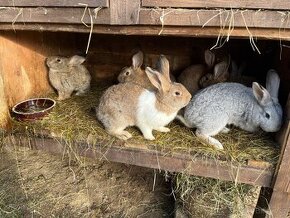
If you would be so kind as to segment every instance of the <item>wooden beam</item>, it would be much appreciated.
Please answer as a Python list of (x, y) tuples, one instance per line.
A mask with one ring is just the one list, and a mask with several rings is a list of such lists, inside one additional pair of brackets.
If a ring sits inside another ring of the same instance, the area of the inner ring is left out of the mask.
[(230, 27), (234, 28), (238, 27), (259, 28), (274, 28), (283, 30), (290, 28), (290, 24), (289, 19), (287, 12), (271, 11), (243, 10), (200, 10), (192, 9), (194, 10), (180, 9), (141, 9), (139, 17), (140, 24), (145, 25), (161, 25), (182, 26), (215, 27), (219, 27), (223, 26), (227, 29)]
[(212, 0), (208, 1), (200, 0), (142, 0), (142, 7), (155, 7), (188, 8), (230, 8), (253, 9), (260, 9), (283, 10), (289, 10), (290, 8), (290, 1), (286, 0), (261, 0), (257, 1), (249, 0)]
[(89, 5), (87, 6), (89, 7), (108, 7), (109, 5), (109, 0), (60, 0), (48, 0), (50, 1), (38, 0), (0, 0), (0, 7), (84, 7), (78, 3)]
[(289, 137), (290, 131), (290, 123), (288, 120), (288, 126), (286, 135), (286, 139), (284, 145), (282, 145), (280, 157), (280, 165), (278, 165), (277, 169), (278, 169), (276, 174), (277, 174), (275, 181), (274, 179), (273, 192), (270, 200), (269, 207), (269, 212), (268, 217), (287, 217), (288, 213), (290, 210), (290, 166), (290, 135)]
[[(98, 25), (94, 25), (93, 33), (100, 34), (125, 35), (133, 35), (156, 36), (172, 36), (193, 37), (197, 37), (216, 38), (220, 33), (223, 35), (227, 35), (227, 30), (222, 31), (217, 27), (207, 27), (203, 28), (199, 27), (181, 26), (166, 26), (162, 28), (161, 26), (126, 26)], [(35, 31), (41, 31), (64, 32), (72, 32), (89, 33), (91, 29), (82, 25), (60, 24), (47, 24), (43, 23), (35, 24), (15, 24), (7, 23), (5, 24), (0, 24), (0, 31), (7, 31), (11, 30), (16, 31), (22, 31), (26, 30)], [(290, 28), (279, 32), (279, 29), (263, 29), (255, 28), (250, 30), (252, 35), (255, 39), (280, 40), (290, 41)], [(240, 38), (249, 39), (249, 33), (246, 28), (235, 28), (231, 33), (230, 38)]]
[[(239, 166), (223, 161), (214, 160), (209, 158), (195, 157), (182, 154), (178, 154), (170, 155), (153, 150), (123, 147), (115, 145), (109, 147), (95, 146), (91, 146), (87, 144), (76, 143), (75, 146), (69, 146), (69, 149), (73, 149), (76, 154), (91, 158), (103, 158), (110, 161), (135, 165), (139, 166), (165, 170), (172, 172), (183, 172), (192, 175), (208, 177), (229, 181), (235, 181), (239, 183), (244, 183), (254, 185), (269, 187), (272, 180), (273, 171), (269, 169), (257, 168), (246, 166)], [(36, 137), (30, 138), (15, 136), (10, 136), (8, 139), (8, 145), (17, 146), (31, 146), (31, 148), (42, 150), (55, 154), (63, 154), (69, 151), (65, 142), (57, 139), (39, 138)]]
[[(84, 12), (84, 8), (46, 8), (42, 7), (36, 8), (18, 8), (8, 7), (6, 8), (1, 8), (0, 12), (1, 16), (0, 25), (3, 23), (17, 24), (18, 23), (38, 23), (36, 24), (45, 23), (51, 23), (74, 24), (82, 24), (82, 17)], [(93, 22), (96, 24), (109, 24), (110, 20), (109, 9), (101, 9), (95, 17), (92, 13)], [(91, 21), (89, 15), (87, 11), (83, 19), (83, 21), (89, 25)], [(93, 13), (93, 11), (90, 12)], [(13, 29), (13, 24), (12, 27)]]

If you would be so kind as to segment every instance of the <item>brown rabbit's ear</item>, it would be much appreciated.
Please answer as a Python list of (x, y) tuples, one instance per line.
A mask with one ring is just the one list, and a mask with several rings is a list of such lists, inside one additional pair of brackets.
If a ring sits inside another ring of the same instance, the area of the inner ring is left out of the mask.
[(132, 60), (132, 64), (133, 68), (140, 68), (142, 66), (143, 62), (143, 53), (144, 52), (141, 51), (137, 52), (134, 56), (133, 54)]
[(206, 50), (204, 54), (204, 57), (206, 65), (211, 68), (212, 67), (214, 66), (215, 60), (216, 59), (215, 55), (212, 51), (208, 50)]
[(214, 70), (214, 78), (216, 79), (221, 77), (225, 77), (228, 73), (229, 64), (228, 63), (223, 61), (224, 62), (221, 62), (215, 65)]
[(258, 83), (257, 82), (253, 82), (252, 86), (253, 92), (253, 93), (255, 97), (259, 103), (259, 104), (264, 106), (268, 104), (270, 101), (271, 103), (271, 97), (268, 91), (262, 86)]
[(162, 74), (155, 70), (149, 67), (146, 67), (145, 71), (149, 79), (153, 86), (157, 88), (160, 91), (166, 92), (167, 91), (170, 89), (170, 83)]
[(168, 80), (169, 81), (171, 81), (170, 76), (170, 68), (168, 59), (163, 55), (160, 55), (160, 56), (157, 63), (157, 67), (158, 71), (164, 75)]
[(82, 64), (85, 60), (85, 58), (81, 56), (75, 55), (73, 56), (69, 59), (69, 65), (75, 66), (78, 65)]

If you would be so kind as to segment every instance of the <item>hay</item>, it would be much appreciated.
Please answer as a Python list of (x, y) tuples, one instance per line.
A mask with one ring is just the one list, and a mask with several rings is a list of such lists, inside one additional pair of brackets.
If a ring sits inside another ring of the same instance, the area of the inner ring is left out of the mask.
[(191, 217), (244, 217), (246, 213), (250, 213), (246, 210), (254, 206), (259, 195), (260, 187), (256, 187), (245, 184), (236, 184), (233, 182), (228, 182), (206, 178), (189, 176), (184, 174), (176, 174), (176, 191), (182, 202), (177, 202), (179, 212), (189, 215)]
[[(178, 152), (182, 152), (186, 154), (199, 155), (226, 160), (234, 162), (245, 163), (250, 159), (267, 161), (274, 164), (278, 161), (279, 150), (270, 136), (263, 132), (250, 133), (234, 128), (227, 134), (219, 134), (216, 138), (224, 144), (224, 151), (218, 151), (196, 138), (192, 129), (188, 129), (176, 121), (169, 125), (171, 131), (167, 133), (163, 133), (154, 131), (155, 141), (151, 141), (145, 140), (137, 128), (128, 128), (129, 132), (134, 136), (125, 143), (142, 146), (167, 153), (172, 154)], [(24, 123), (13, 120), (13, 132), (25, 132), (26, 135), (32, 137), (38, 134), (43, 129), (47, 130), (54, 136), (61, 138), (70, 143), (75, 141), (86, 142), (93, 145), (110, 146), (115, 143), (118, 144), (125, 144), (120, 140), (107, 134), (100, 123), (96, 120), (95, 112), (91, 110), (96, 106), (102, 93), (108, 86), (95, 84), (89, 94), (82, 96), (73, 96), (72, 98), (59, 102), (49, 116), (42, 120), (32, 123)], [(55, 99), (58, 97), (54, 94), (50, 97)]]

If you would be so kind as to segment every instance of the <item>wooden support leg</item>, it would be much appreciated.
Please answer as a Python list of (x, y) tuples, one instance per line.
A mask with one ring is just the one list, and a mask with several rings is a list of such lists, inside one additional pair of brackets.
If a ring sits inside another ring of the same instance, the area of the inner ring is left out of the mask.
[(286, 218), (290, 209), (290, 139), (289, 135), (290, 129), (290, 123), (288, 120), (287, 127), (287, 133), (281, 151), (280, 161), (280, 165), (278, 165), (275, 183), (274, 182), (273, 188), (273, 192), (270, 200), (269, 207), (269, 212), (266, 217), (277, 218)]

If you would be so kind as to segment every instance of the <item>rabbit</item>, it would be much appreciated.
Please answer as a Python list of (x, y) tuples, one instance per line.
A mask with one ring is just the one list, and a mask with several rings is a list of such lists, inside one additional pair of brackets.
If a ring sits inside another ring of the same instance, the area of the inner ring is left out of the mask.
[(200, 88), (199, 85), (199, 81), (202, 77), (204, 75), (214, 67), (215, 61), (216, 58), (214, 53), (209, 50), (206, 50), (204, 54), (205, 61), (206, 65), (202, 64), (192, 65), (188, 67), (183, 71), (181, 73), (177, 79), (177, 81), (184, 85), (187, 89), (192, 95), (197, 92)]
[(145, 139), (151, 140), (155, 139), (152, 133), (152, 129), (163, 132), (168, 132), (171, 130), (165, 126), (173, 120), (177, 114), (178, 110), (186, 106), (190, 100), (191, 96), (190, 94), (182, 84), (176, 83), (172, 83), (169, 79), (169, 63), (165, 56), (161, 56), (162, 62), (162, 71), (165, 73), (161, 73), (149, 67), (144, 70), (151, 83), (155, 88), (155, 90), (151, 91), (134, 83), (121, 83), (112, 86), (106, 90), (100, 99), (100, 103), (96, 109), (96, 115), (98, 119), (104, 126), (108, 133), (121, 139), (126, 140), (132, 137), (130, 133), (124, 130), (127, 126), (137, 126), (141, 131)]
[[(141, 67), (143, 63), (144, 57), (143, 52), (140, 51), (133, 55), (132, 60), (132, 66), (128, 67), (124, 67), (118, 76), (118, 80), (120, 83), (131, 82), (135, 83), (145, 88), (150, 90), (154, 90), (155, 88), (150, 81), (145, 72)], [(158, 71), (162, 73), (161, 64), (162, 66), (162, 59), (160, 54), (160, 57), (158, 61), (156, 66)], [(174, 76), (170, 73), (170, 80), (174, 82), (175, 82), (175, 80)]]
[(228, 124), (232, 124), (244, 130), (251, 132), (257, 131), (259, 127), (266, 132), (275, 132), (280, 129), (282, 122), (282, 108), (278, 101), (278, 91), (280, 82), (280, 78), (275, 70), (269, 70), (267, 74), (266, 89), (257, 83), (253, 83), (251, 88), (238, 83), (217, 83), (202, 90), (195, 95), (185, 109), (184, 117), (179, 116), (178, 119), (183, 122), (186, 126), (193, 128), (194, 126), (196, 129), (196, 136), (208, 142), (217, 149), (223, 149), (223, 145), (216, 139), (212, 137), (220, 132), (229, 132), (229, 129), (225, 126)]
[(154, 89), (154, 87), (151, 83), (145, 72), (141, 67), (143, 63), (143, 60), (144, 56), (142, 51), (140, 51), (133, 55), (132, 60), (132, 66), (123, 68), (118, 76), (118, 80), (120, 83), (131, 82), (139, 85), (147, 89)]
[(76, 91), (76, 95), (81, 95), (86, 93), (90, 88), (91, 76), (88, 70), (82, 64), (85, 60), (85, 58), (77, 55), (75, 55), (69, 58), (58, 56), (51, 56), (46, 59), (46, 63), (49, 69), (49, 80), (52, 86), (57, 90), (58, 94), (58, 100), (64, 100), (70, 97), (73, 92)]
[(200, 88), (204, 88), (217, 83), (224, 82), (228, 81), (230, 77), (229, 69), (230, 63), (230, 57), (227, 59), (218, 63), (214, 65), (213, 73), (211, 72), (206, 73), (204, 76), (203, 75), (199, 81), (199, 86)]

